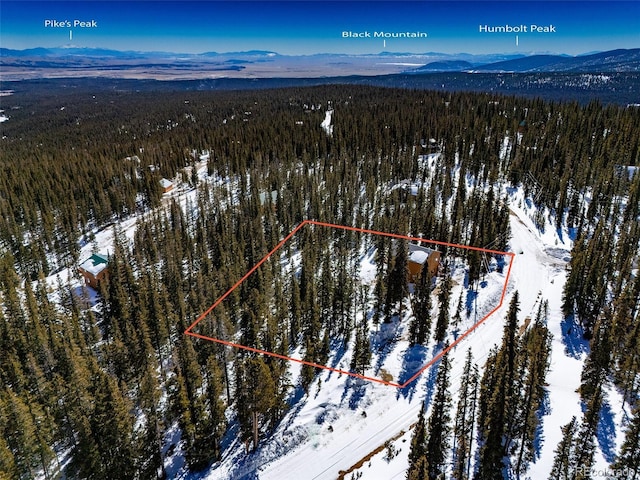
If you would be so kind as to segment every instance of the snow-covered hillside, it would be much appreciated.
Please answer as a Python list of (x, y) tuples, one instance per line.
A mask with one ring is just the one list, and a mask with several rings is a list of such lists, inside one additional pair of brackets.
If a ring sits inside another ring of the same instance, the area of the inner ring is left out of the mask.
[[(412, 428), (422, 404), (430, 402), (437, 367), (433, 366), (409, 387), (398, 389), (328, 372), (321, 373), (307, 396), (298, 389), (291, 399), (292, 408), (280, 425), (255, 453), (246, 456), (244, 444), (231, 443), (220, 461), (200, 478), (212, 479), (241, 478), (280, 479), (286, 478), (333, 479), (348, 471), (346, 478), (355, 478), (387, 480), (405, 477)], [(528, 472), (528, 478), (536, 479), (548, 477), (556, 447), (561, 437), (560, 428), (574, 416), (581, 417), (581, 405), (578, 393), (582, 365), (588, 346), (577, 331), (568, 332), (561, 315), (561, 298), (572, 241), (572, 234), (568, 231), (557, 231), (548, 223), (541, 232), (534, 225), (535, 206), (524, 199), (521, 190), (513, 190), (510, 195), (511, 209), (511, 249), (515, 254), (508, 289), (510, 293), (502, 308), (452, 351), (451, 391), (455, 401), (467, 348), (472, 350), (474, 361), (482, 366), (491, 348), (500, 342), (509, 296), (517, 289), (520, 296), (520, 321), (533, 316), (540, 302), (547, 299), (549, 306), (549, 327), (553, 335), (551, 366), (547, 379), (547, 397), (536, 460)], [(621, 431), (614, 428), (621, 423), (621, 400), (616, 392), (609, 390), (606, 414), (601, 421), (596, 469), (605, 470), (621, 440)], [(376, 368), (394, 371), (401, 367), (408, 346), (405, 341), (389, 352), (373, 358)], [(424, 352), (423, 361), (432, 358), (438, 347), (431, 344)], [(494, 292), (481, 292), (481, 297), (495, 297), (501, 286), (499, 282), (492, 286)], [(458, 298), (459, 286), (454, 289), (452, 298)], [(332, 362), (339, 363), (340, 359), (333, 357)]]
[[(333, 479), (346, 472), (346, 478), (381, 479), (404, 478), (412, 431), (422, 404), (430, 405), (437, 368), (436, 364), (403, 390), (327, 371), (320, 373), (307, 396), (298, 386), (289, 399), (291, 408), (281, 423), (254, 453), (246, 454), (245, 445), (236, 440), (233, 427), (228, 433), (222, 460), (216, 463), (206, 472), (195, 475), (186, 469), (179, 448), (165, 460), (167, 471), (176, 478), (230, 479), (253, 478), (280, 480), (284, 478)], [(547, 399), (543, 415), (536, 460), (526, 474), (532, 479), (547, 478), (561, 434), (560, 430), (573, 416), (580, 417), (582, 411), (578, 392), (582, 364), (589, 346), (576, 330), (562, 323), (561, 298), (572, 242), (573, 231), (558, 231), (548, 222), (543, 229), (536, 228), (534, 220), (538, 212), (530, 199), (525, 199), (521, 190), (513, 188), (510, 192), (510, 250), (515, 253), (506, 297), (502, 307), (449, 353), (452, 363), (450, 391), (455, 402), (467, 350), (471, 349), (474, 361), (482, 368), (491, 348), (500, 343), (507, 306), (514, 291), (518, 290), (520, 299), (520, 322), (534, 315), (540, 302), (547, 299), (549, 306), (549, 329), (553, 335), (551, 367), (547, 377)], [(372, 366), (366, 373), (377, 378), (383, 372), (394, 375), (394, 381), (407, 378), (437, 354), (441, 347), (432, 343), (420, 349), (409, 349), (406, 333), (407, 318), (389, 327), (395, 330), (391, 334), (382, 330), (373, 334), (374, 341), (391, 335), (401, 339), (391, 347), (374, 352)], [(596, 469), (605, 470), (621, 442), (622, 432), (615, 425), (622, 425), (621, 399), (615, 391), (609, 390), (599, 431)], [(478, 311), (465, 320), (460, 330), (465, 330), (498, 303), (505, 275), (493, 272), (482, 285), (477, 300)], [(113, 241), (113, 231), (108, 229), (97, 233), (94, 240), (83, 248), (83, 256), (89, 256), (92, 251), (108, 251)], [(339, 351), (330, 358), (330, 366), (348, 370), (351, 351)], [(187, 189), (170, 194), (186, 209), (193, 205), (195, 191)], [(365, 282), (371, 283), (372, 256), (363, 255), (361, 274)], [(462, 268), (454, 274), (454, 286), (451, 298), (457, 299), (464, 283), (464, 272)], [(128, 238), (132, 238), (136, 223), (135, 217), (119, 225)], [(294, 383), (299, 373), (299, 365), (293, 363), (290, 369)], [(202, 164), (197, 172), (202, 180), (210, 181)], [(215, 181), (232, 189), (230, 179)], [(179, 440), (179, 431), (172, 429), (175, 441)], [(449, 340), (455, 339), (455, 332), (450, 332)], [(57, 272), (65, 276), (72, 272)]]
[[(640, 279), (638, 269), (640, 177), (627, 175), (638, 163), (633, 112), (624, 108), (556, 104), (483, 94), (448, 94), (340, 86), (309, 89), (175, 94), (92, 97), (91, 106), (74, 100), (24, 99), (30, 109), (12, 109), (2, 158), (9, 168), (20, 159), (21, 171), (2, 179), (12, 196), (0, 203), (7, 220), (0, 230), (0, 333), (0, 478), (6, 463), (10, 477), (236, 479), (387, 478), (476, 478), (535, 479), (575, 477), (578, 469), (637, 468), (639, 351)], [(104, 116), (90, 116), (101, 101), (110, 102)], [(87, 261), (107, 265), (100, 273), (87, 267)], [(74, 139), (94, 139), (81, 150)], [(34, 134), (40, 123), (53, 127)]]
[[(422, 404), (430, 404), (437, 366), (433, 366), (407, 388), (399, 389), (329, 372), (322, 372), (306, 396), (299, 388), (290, 397), (291, 409), (278, 427), (263, 443), (257, 452), (247, 455), (244, 444), (231, 440), (227, 444), (221, 461), (214, 464), (208, 472), (194, 476), (183, 467), (180, 450), (166, 460), (167, 470), (177, 478), (235, 479), (245, 478), (278, 479), (286, 478), (333, 479), (348, 471), (347, 478), (384, 479), (404, 478), (412, 429)], [(452, 366), (450, 390), (455, 399), (467, 350), (471, 349), (475, 363), (482, 366), (491, 348), (500, 342), (508, 300), (513, 291), (519, 290), (521, 306), (520, 320), (533, 315), (540, 301), (549, 300), (549, 327), (553, 335), (551, 369), (547, 377), (548, 393), (537, 459), (528, 472), (531, 479), (546, 478), (551, 466), (554, 450), (560, 438), (560, 427), (582, 412), (577, 392), (583, 359), (588, 347), (577, 331), (568, 333), (561, 316), (560, 305), (566, 266), (572, 245), (571, 232), (557, 232), (548, 224), (542, 233), (534, 225), (535, 208), (522, 198), (522, 192), (514, 189), (511, 193), (511, 249), (515, 254), (508, 289), (509, 293), (502, 307), (451, 352)], [(408, 355), (408, 341), (397, 342), (393, 349), (375, 354), (369, 374), (378, 376), (382, 369), (408, 376), (436, 354), (439, 347), (432, 344), (422, 350), (416, 359)], [(620, 440), (620, 432), (613, 427), (621, 422), (620, 398), (611, 390), (606, 408), (608, 414), (602, 421), (597, 468), (605, 469)], [(503, 285), (497, 278), (480, 291), (479, 304), (485, 299), (485, 311), (491, 308)], [(107, 250), (112, 243), (112, 230), (99, 233), (94, 241), (82, 250), (86, 256), (93, 250)], [(347, 366), (349, 352), (342, 352), (341, 356), (333, 355), (331, 366)], [(130, 238), (136, 224), (133, 219), (120, 226)], [(192, 191), (176, 195), (184, 208)], [(458, 278), (459, 284), (453, 289), (452, 298), (458, 298), (463, 278)], [(401, 321), (396, 327), (401, 338), (405, 325)], [(299, 372), (299, 366), (291, 364), (293, 379)], [(475, 318), (468, 318), (466, 327), (472, 325)], [(367, 268), (365, 256), (362, 268), (363, 274)], [(227, 437), (233, 438), (233, 428)]]

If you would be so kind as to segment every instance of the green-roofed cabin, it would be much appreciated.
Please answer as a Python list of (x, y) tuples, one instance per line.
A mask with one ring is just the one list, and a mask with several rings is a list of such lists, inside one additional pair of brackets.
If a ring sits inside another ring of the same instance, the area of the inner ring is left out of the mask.
[(518, 131), (519, 133), (523, 133), (527, 130), (528, 126), (528, 124), (526, 120), (522, 120), (519, 124), (518, 127)]
[(97, 289), (101, 281), (108, 277), (108, 257), (100, 254), (95, 253), (88, 259), (81, 263), (78, 269), (80, 273), (83, 277), (86, 285), (91, 287)]

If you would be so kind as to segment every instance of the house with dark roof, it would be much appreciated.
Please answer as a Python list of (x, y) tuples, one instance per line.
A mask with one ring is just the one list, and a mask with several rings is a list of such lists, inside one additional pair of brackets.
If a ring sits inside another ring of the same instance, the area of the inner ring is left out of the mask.
[(94, 253), (91, 257), (80, 264), (78, 268), (79, 273), (83, 276), (86, 285), (90, 286), (93, 288), (98, 288), (100, 281), (101, 281), (108, 277), (108, 257), (97, 253)]

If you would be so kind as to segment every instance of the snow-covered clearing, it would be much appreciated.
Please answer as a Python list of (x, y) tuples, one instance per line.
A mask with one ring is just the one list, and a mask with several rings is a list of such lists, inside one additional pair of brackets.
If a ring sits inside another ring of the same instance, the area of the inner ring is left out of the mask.
[(329, 136), (331, 136), (333, 132), (333, 126), (331, 125), (333, 110), (328, 110), (326, 113), (325, 118), (321, 124), (321, 126)]

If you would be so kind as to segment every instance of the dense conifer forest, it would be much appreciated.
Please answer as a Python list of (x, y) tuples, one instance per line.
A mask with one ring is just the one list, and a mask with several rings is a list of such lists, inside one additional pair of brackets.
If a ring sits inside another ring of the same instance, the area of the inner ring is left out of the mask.
[[(249, 456), (265, 440), (292, 406), (292, 391), (314, 389), (318, 370), (306, 365), (293, 377), (287, 361), (184, 336), (187, 327), (304, 219), (308, 219), (459, 244), (509, 251), (509, 189), (522, 188), (538, 209), (537, 225), (565, 226), (576, 235), (563, 295), (563, 316), (590, 344), (580, 388), (584, 417), (568, 419), (549, 479), (577, 479), (593, 459), (595, 433), (605, 386), (617, 388), (633, 413), (613, 465), (640, 477), (638, 426), (640, 422), (640, 274), (640, 174), (629, 175), (626, 167), (640, 163), (640, 116), (637, 109), (592, 102), (584, 105), (477, 93), (453, 93), (342, 85), (246, 91), (117, 91), (89, 87), (15, 93), (1, 100), (9, 119), (0, 126), (0, 479), (65, 478), (164, 478), (165, 432), (178, 423), (188, 468), (197, 473), (220, 459), (225, 435), (240, 438)], [(372, 363), (367, 314), (376, 325), (388, 322), (411, 305), (410, 343), (447, 342), (452, 327), (469, 314), (462, 299), (452, 298), (448, 265), (464, 261), (471, 292), (488, 274), (487, 260), (476, 252), (443, 249), (442, 266), (435, 280), (420, 278), (407, 290), (406, 245), (385, 237), (340, 230), (305, 228), (281, 253), (286, 262), (271, 261), (250, 277), (200, 327), (200, 333), (286, 356), (298, 350), (306, 361), (323, 365), (336, 348), (353, 348), (350, 370), (362, 374)], [(450, 391), (448, 356), (439, 363), (430, 413), (422, 412), (413, 431), (407, 479), (503, 479), (506, 464), (512, 478), (523, 478), (533, 460), (549, 362), (550, 339), (544, 298), (527, 328), (521, 327), (517, 291), (506, 313), (503, 338), (482, 365), (469, 352), (460, 391)], [(100, 283), (97, 304), (91, 309), (76, 287), (81, 250), (106, 228), (113, 232), (108, 279)], [(376, 249), (377, 282), (368, 290), (353, 279), (361, 250)], [(192, 197), (163, 195), (160, 179), (170, 178)], [(421, 185), (415, 196), (402, 186), (405, 181)], [(319, 127), (331, 111), (331, 130)], [(125, 231), (122, 223), (131, 219), (136, 226)], [(297, 261), (295, 276), (285, 267)]]

